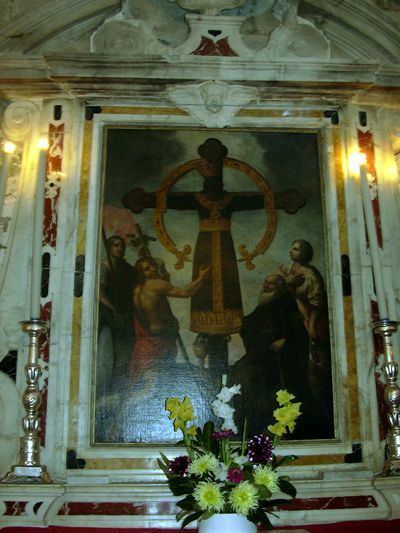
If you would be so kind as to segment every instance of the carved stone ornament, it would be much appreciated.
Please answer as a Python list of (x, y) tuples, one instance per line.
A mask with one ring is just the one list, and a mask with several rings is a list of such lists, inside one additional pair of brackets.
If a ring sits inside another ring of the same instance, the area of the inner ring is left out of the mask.
[(4, 112), (1, 123), (2, 129), (6, 138), (11, 141), (16, 142), (22, 141), (30, 131), (35, 114), (37, 119), (38, 117), (39, 110), (33, 103), (26, 101), (15, 101), (8, 105)]
[(21, 348), (23, 344), (24, 335), (19, 324), (17, 323), (10, 323), (8, 322), (4, 324), (3, 329), (6, 336), (6, 345), (9, 350), (17, 350)]
[[(396, 110), (392, 109), (380, 109), (378, 112), (378, 118), (382, 124), (385, 124), (387, 131), (391, 138), (393, 152), (394, 152), (398, 167), (399, 171), (399, 181), (400, 179), (399, 152), (400, 152), (400, 112)], [(400, 181), (399, 184), (400, 187)]]
[(107, 21), (93, 34), (91, 44), (91, 51), (95, 53), (106, 54), (110, 54), (122, 56), (161, 55), (169, 53), (171, 49), (160, 42), (154, 34), (148, 24), (140, 20), (115, 20), (111, 21)]
[[(241, 17), (223, 16), (219, 17), (188, 14), (184, 18), (190, 27), (191, 31), (188, 39), (180, 46), (174, 49), (174, 54), (181, 55), (222, 55), (238, 56), (245, 57), (254, 56), (254, 52), (243, 43), (240, 29), (245, 21), (245, 17)], [(205, 50), (205, 41), (209, 41), (212, 49), (211, 53)]]
[(387, 126), (388, 131), (391, 136), (396, 138), (400, 138), (400, 112), (395, 110), (383, 110), (383, 113), (385, 117), (385, 122)]
[(258, 96), (258, 91), (255, 87), (235, 86), (231, 86), (223, 82), (215, 81), (209, 81), (200, 84), (192, 85), (180, 85), (172, 86), (167, 89), (167, 93), (171, 100), (198, 120), (206, 127), (222, 128), (230, 124), (234, 116), (242, 106), (248, 104)]
[(205, 15), (218, 15), (222, 10), (233, 9), (243, 4), (245, 0), (168, 0), (172, 3), (176, 3), (183, 9), (190, 11), (195, 11)]
[(287, 58), (288, 59), (329, 59), (330, 55), (330, 49), (329, 42), (322, 33), (309, 24), (289, 24), (280, 26), (271, 33), (270, 38), (265, 48), (258, 52), (257, 59)]

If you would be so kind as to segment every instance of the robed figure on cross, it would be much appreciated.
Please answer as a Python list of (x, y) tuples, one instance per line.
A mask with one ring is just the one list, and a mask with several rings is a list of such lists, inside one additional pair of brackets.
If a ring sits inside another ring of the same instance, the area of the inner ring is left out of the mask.
[[(199, 217), (199, 232), (195, 246), (193, 259), (192, 280), (197, 279), (201, 265), (211, 265), (211, 274), (202, 288), (191, 299), (191, 320), (190, 330), (200, 335), (204, 349), (200, 353), (209, 356), (209, 366), (224, 373), (227, 369), (228, 359), (227, 343), (230, 335), (239, 332), (240, 327), (234, 326), (236, 318), (243, 318), (243, 311), (238, 266), (238, 261), (244, 261), (249, 270), (255, 269), (252, 261), (256, 256), (263, 254), (273, 240), (276, 229), (276, 206), (292, 214), (305, 204), (305, 199), (294, 190), (274, 194), (267, 182), (257, 171), (245, 163), (227, 157), (227, 148), (217, 139), (209, 138), (197, 149), (201, 159), (192, 160), (178, 167), (168, 175), (155, 193), (148, 193), (139, 188), (132, 189), (123, 199), (123, 205), (134, 213), (139, 213), (145, 208), (153, 208), (153, 221), (155, 230), (160, 241), (167, 250), (175, 254), (178, 260), (174, 268), (182, 268), (191, 250), (190, 244), (185, 246), (180, 252), (167, 233), (163, 219), (163, 214), (167, 209), (184, 210), (196, 210)], [(265, 234), (253, 252), (248, 252), (244, 243), (238, 247), (241, 258), (237, 259), (231, 232), (231, 216), (234, 212), (255, 210), (264, 209), (267, 215), (267, 221)], [(224, 190), (223, 175), (223, 167), (235, 169), (245, 174), (260, 187), (260, 192), (251, 192), (231, 193)], [(198, 171), (203, 179), (203, 190), (191, 193), (171, 193), (170, 190), (177, 181), (192, 170)]]

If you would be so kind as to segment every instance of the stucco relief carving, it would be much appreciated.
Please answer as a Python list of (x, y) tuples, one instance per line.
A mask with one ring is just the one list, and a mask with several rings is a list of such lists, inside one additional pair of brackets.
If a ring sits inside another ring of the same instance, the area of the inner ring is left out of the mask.
[(15, 142), (22, 141), (29, 132), (35, 115), (38, 117), (39, 110), (33, 103), (26, 101), (15, 101), (8, 105), (4, 112), (1, 122), (2, 129), (7, 139)]
[(379, 117), (382, 123), (386, 125), (387, 131), (391, 137), (392, 144), (393, 150), (396, 155), (400, 150), (400, 112), (396, 110), (390, 109), (384, 109), (379, 112)]
[(215, 81), (209, 81), (200, 84), (192, 85), (180, 85), (169, 87), (167, 93), (171, 100), (198, 120), (206, 127), (210, 127), (222, 128), (230, 124), (234, 116), (242, 106), (248, 104), (258, 96), (258, 91), (255, 87), (237, 86), (231, 86), (223, 82)]
[(392, 137), (395, 137), (400, 138), (400, 113), (399, 111), (391, 110), (384, 110), (385, 118), (385, 122), (387, 126), (389, 132)]
[(110, 54), (121, 56), (160, 55), (168, 53), (171, 49), (161, 43), (153, 33), (149, 25), (141, 20), (116, 20), (112, 21), (107, 21), (92, 35), (91, 51), (95, 53)]
[(330, 55), (330, 49), (329, 42), (322, 33), (309, 24), (287, 24), (278, 27), (271, 33), (270, 38), (265, 48), (258, 52), (257, 59), (277, 58), (298, 59), (329, 59)]
[(172, 3), (177, 3), (181, 8), (190, 11), (195, 11), (205, 15), (218, 15), (222, 10), (233, 9), (243, 4), (246, 0), (168, 0)]
[(3, 329), (7, 339), (5, 344), (9, 350), (17, 350), (21, 348), (23, 344), (24, 336), (21, 326), (17, 323), (12, 323), (8, 322), (4, 324)]

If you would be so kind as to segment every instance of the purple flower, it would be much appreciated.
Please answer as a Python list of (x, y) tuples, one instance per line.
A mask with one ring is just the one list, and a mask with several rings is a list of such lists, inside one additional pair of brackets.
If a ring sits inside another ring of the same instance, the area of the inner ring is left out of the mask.
[(248, 455), (249, 461), (264, 464), (271, 460), (273, 451), (273, 446), (268, 437), (261, 435), (259, 435), (252, 438), (248, 443)]
[(230, 428), (230, 430), (218, 432), (216, 432), (212, 435), (211, 439), (213, 440), (217, 440), (223, 438), (231, 437), (233, 434), (233, 432)]
[(244, 475), (243, 471), (239, 468), (235, 467), (236, 468), (230, 468), (228, 471), (227, 479), (231, 482), (235, 483), (239, 483), (244, 479)]
[(171, 461), (168, 468), (167, 472), (170, 473), (183, 477), (187, 474), (187, 471), (189, 463), (189, 457), (187, 456), (180, 456)]

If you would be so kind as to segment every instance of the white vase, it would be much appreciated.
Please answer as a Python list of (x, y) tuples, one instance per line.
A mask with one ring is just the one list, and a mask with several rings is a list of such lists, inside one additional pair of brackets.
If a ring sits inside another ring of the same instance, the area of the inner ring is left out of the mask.
[(244, 516), (235, 514), (214, 514), (211, 518), (204, 520), (198, 520), (198, 533), (257, 533), (257, 526), (248, 520)]

